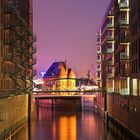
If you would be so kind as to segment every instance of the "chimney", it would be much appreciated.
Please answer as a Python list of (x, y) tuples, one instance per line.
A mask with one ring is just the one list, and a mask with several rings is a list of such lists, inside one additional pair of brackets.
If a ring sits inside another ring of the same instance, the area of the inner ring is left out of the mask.
[(67, 67), (66, 66), (67, 59), (66, 61), (65, 59), (64, 63), (65, 71)]

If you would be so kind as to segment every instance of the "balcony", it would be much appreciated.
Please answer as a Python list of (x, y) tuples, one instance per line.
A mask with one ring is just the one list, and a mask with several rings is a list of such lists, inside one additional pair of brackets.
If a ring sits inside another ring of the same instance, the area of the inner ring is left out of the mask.
[(98, 51), (97, 49), (97, 54), (101, 54), (101, 49), (99, 49)]
[(97, 67), (97, 71), (100, 72), (101, 71), (101, 67)]
[(129, 25), (129, 21), (126, 19), (121, 19), (119, 20), (120, 26), (128, 26)]
[(112, 88), (107, 88), (107, 92), (109, 93), (113, 93), (114, 91), (114, 89)]
[(97, 59), (96, 63), (97, 61), (97, 63), (101, 63), (101, 59)]
[(120, 44), (123, 45), (129, 44), (129, 40), (128, 36), (121, 36), (120, 40)]
[(114, 37), (111, 35), (107, 35), (107, 40), (110, 41), (114, 41)]
[(113, 79), (114, 78), (114, 74), (112, 73), (108, 73), (107, 78), (109, 79)]
[(113, 61), (109, 61), (107, 62), (108, 66), (109, 67), (113, 67), (114, 66), (114, 62)]
[(110, 17), (114, 16), (113, 15), (113, 12), (111, 11), (109, 11), (107, 16)]
[(120, 60), (128, 60), (129, 59), (129, 55), (125, 52), (121, 52), (120, 55)]
[(114, 53), (114, 49), (110, 48), (107, 49), (107, 54), (113, 54)]
[(101, 44), (101, 40), (99, 40), (95, 43), (100, 46)]
[(97, 81), (101, 81), (102, 80), (101, 77), (97, 77), (96, 79)]
[(8, 1), (7, 4), (7, 6), (5, 6), (5, 11), (4, 9), (5, 14), (13, 13), (15, 11), (13, 9), (17, 8), (15, 7), (16, 3), (17, 2), (12, 1)]
[(108, 23), (107, 25), (107, 29), (108, 27), (109, 29), (114, 27), (115, 26), (111, 23)]
[(124, 68), (125, 69), (121, 69), (120, 72), (121, 77), (129, 77), (130, 73), (128, 69)]
[(122, 95), (129, 95), (129, 91), (128, 88), (122, 88), (120, 91)]
[(120, 9), (128, 9), (129, 7), (128, 3), (126, 2), (120, 2), (119, 5)]

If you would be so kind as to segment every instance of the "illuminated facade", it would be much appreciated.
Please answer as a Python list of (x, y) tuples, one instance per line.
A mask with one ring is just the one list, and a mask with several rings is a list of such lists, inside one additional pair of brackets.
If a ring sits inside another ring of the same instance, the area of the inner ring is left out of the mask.
[[(121, 124), (127, 131), (127, 128), (136, 136), (140, 137), (140, 127), (138, 123), (140, 115), (139, 105), (140, 85), (140, 29), (140, 15), (139, 17), (140, 9), (140, 0), (111, 0), (107, 10), (104, 17), (103, 22), (100, 27), (97, 34), (97, 49), (98, 47), (97, 56), (97, 77), (98, 83), (102, 88), (107, 90), (103, 94), (101, 101), (103, 102), (104, 117), (107, 113), (108, 118), (112, 118), (116, 123), (116, 124), (120, 125), (119, 122), (121, 122)], [(111, 122), (111, 119), (107, 119)]]
[(130, 32), (130, 66), (131, 70), (130, 77), (130, 91), (131, 95), (138, 96), (140, 96), (140, 1), (138, 0), (130, 0), (130, 29), (131, 29)]
[(98, 86), (101, 87), (102, 87), (102, 74), (101, 69), (102, 71), (101, 57), (102, 57), (101, 52), (101, 30), (99, 30), (96, 35), (97, 39), (97, 43), (96, 41), (97, 45), (97, 62), (96, 60), (97, 64), (97, 80), (96, 78)]
[(50, 67), (45, 74), (43, 78), (44, 80), (45, 88), (48, 90), (75, 90), (76, 86), (76, 79), (75, 79), (76, 77), (74, 71), (66, 65), (66, 62), (62, 62), (64, 61), (60, 62), (54, 62)]
[(36, 62), (36, 58), (32, 55), (36, 52), (36, 48), (32, 45), (36, 40), (36, 39), (32, 32), (32, 1), (30, 0), (0, 0), (0, 53), (0, 96), (18, 95), (21, 94), (32, 91), (32, 79), (35, 74), (35, 71), (33, 70), (33, 66)]
[[(130, 39), (129, 34), (130, 30), (129, 25), (129, 0), (124, 0), (126, 1), (119, 1), (119, 3), (118, 7), (115, 8), (116, 11), (120, 13), (120, 16), (115, 18), (115, 30), (115, 34), (117, 34), (115, 41), (115, 92), (124, 95), (130, 95)], [(119, 26), (117, 26), (118, 24), (116, 23), (118, 20), (119, 24)]]
[(97, 71), (97, 75), (100, 86), (106, 88), (107, 93), (117, 92), (115, 93), (126, 94), (130, 94), (129, 86), (130, 80), (130, 62), (129, 58), (130, 58), (129, 52), (130, 54), (129, 48), (130, 50), (129, 30), (129, 1), (127, 0), (122, 0), (116, 1), (112, 0), (106, 12), (103, 20), (103, 24), (102, 24), (98, 33), (97, 34), (97, 43), (98, 47), (97, 60), (98, 64)]

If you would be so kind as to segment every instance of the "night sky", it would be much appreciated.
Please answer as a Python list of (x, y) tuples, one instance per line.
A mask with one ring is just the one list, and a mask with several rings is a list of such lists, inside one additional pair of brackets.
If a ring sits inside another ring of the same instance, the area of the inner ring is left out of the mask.
[(69, 67), (71, 67), (76, 72), (77, 76), (86, 76), (88, 69), (92, 63), (96, 69), (96, 32), (100, 25), (106, 9), (108, 5), (110, 0), (33, 0), (33, 13), (34, 11), (33, 21), (34, 31), (37, 35), (37, 54), (36, 52), (37, 60), (37, 64), (34, 66), (38, 69), (38, 73), (42, 71), (46, 71), (51, 64), (55, 61), (61, 61), (66, 60)]

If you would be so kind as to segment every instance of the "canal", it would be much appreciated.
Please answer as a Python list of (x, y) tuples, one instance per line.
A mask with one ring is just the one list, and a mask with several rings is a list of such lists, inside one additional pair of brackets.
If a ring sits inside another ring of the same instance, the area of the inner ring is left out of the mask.
[(52, 110), (48, 108), (40, 107), (38, 111), (38, 115), (36, 119), (32, 120), (31, 125), (26, 125), (14, 138), (14, 140), (117, 140), (110, 131), (106, 128), (103, 120), (99, 114), (94, 113), (94, 111), (62, 111)]

